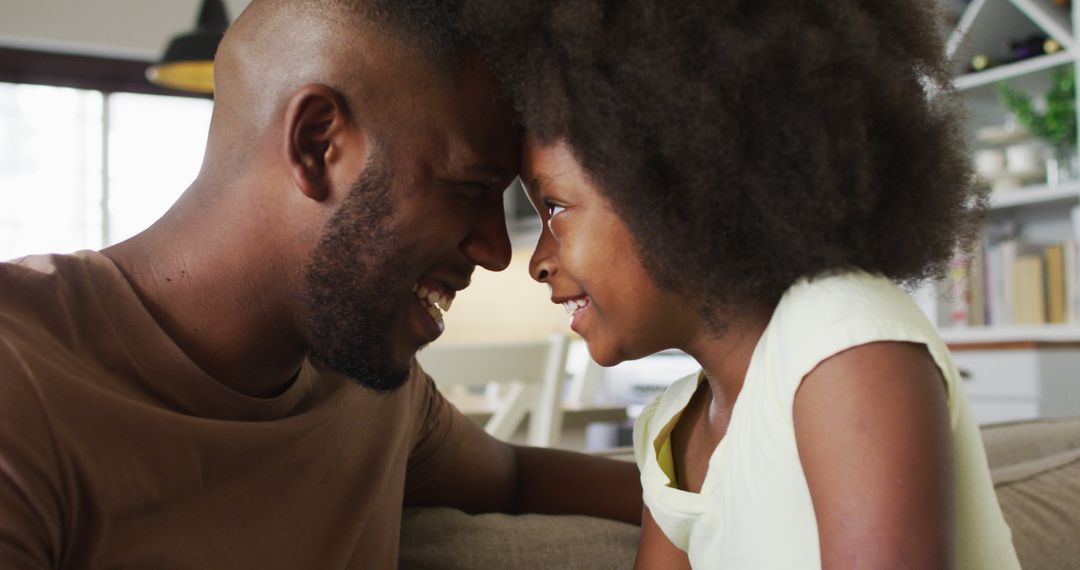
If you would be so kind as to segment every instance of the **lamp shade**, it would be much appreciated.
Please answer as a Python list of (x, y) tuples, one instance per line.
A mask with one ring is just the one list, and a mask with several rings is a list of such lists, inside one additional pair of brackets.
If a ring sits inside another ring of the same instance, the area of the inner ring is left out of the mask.
[(196, 28), (189, 32), (176, 36), (170, 41), (160, 62), (147, 69), (147, 78), (156, 85), (179, 90), (200, 93), (213, 93), (213, 61), (219, 44), (230, 23), (222, 0), (204, 0), (199, 15)]

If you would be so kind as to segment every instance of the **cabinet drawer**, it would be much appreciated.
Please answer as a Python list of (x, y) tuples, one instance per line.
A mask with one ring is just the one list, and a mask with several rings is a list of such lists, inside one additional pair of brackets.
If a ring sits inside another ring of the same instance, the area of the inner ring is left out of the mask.
[(954, 352), (953, 359), (964, 380), (965, 390), (974, 400), (976, 396), (1008, 396), (1036, 398), (1040, 395), (1039, 384), (1039, 373), (1040, 367), (1039, 354), (1034, 350), (994, 350), (990, 351)]
[(1014, 401), (994, 400), (981, 400), (973, 396), (970, 400), (973, 414), (977, 423), (981, 425), (985, 424), (1032, 419), (1039, 417), (1040, 413), (1038, 402), (1034, 400), (1018, 400)]

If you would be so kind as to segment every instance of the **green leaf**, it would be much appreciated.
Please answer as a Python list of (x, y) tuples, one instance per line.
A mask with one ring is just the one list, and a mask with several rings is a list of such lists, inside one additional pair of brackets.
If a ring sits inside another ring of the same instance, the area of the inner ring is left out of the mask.
[(998, 94), (1004, 106), (1016, 117), (1018, 122), (1056, 148), (1075, 146), (1077, 137), (1075, 70), (1073, 66), (1055, 69), (1051, 77), (1051, 86), (1045, 94), (1045, 110), (1041, 113), (1036, 111), (1032, 96), (1017, 90), (1005, 82), (998, 83)]

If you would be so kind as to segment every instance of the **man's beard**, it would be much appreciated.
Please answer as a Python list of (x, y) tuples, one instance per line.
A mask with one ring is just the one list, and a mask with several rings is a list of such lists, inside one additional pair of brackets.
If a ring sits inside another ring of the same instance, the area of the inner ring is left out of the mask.
[(351, 378), (360, 385), (379, 392), (391, 392), (401, 387), (408, 378), (410, 362), (394, 362), (388, 333), (399, 316), (399, 308), (386, 301), (398, 298), (407, 284), (407, 273), (400, 257), (401, 241), (390, 224), (393, 209), (390, 193), (393, 175), (386, 163), (377, 157), (370, 161), (356, 181), (339, 209), (329, 220), (304, 272), (304, 289), (302, 300), (306, 310), (305, 334), (312, 354), (332, 370)]

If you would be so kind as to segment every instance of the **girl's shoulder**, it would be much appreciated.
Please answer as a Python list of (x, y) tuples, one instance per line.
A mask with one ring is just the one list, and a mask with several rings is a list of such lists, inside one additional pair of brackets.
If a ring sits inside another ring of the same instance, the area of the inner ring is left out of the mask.
[(921, 311), (910, 296), (902, 288), (886, 277), (859, 271), (828, 273), (799, 280), (785, 292), (774, 313), (774, 320), (782, 320), (786, 326), (828, 326), (854, 321), (871, 321), (894, 320), (904, 322), (925, 320)]
[(635, 455), (639, 468), (643, 467), (650, 452), (655, 457), (657, 453), (655, 443), (663, 431), (669, 431), (673, 428), (672, 419), (687, 406), (703, 377), (700, 370), (675, 381), (640, 412), (634, 423), (633, 442)]
[(764, 349), (775, 366), (776, 377), (794, 389), (805, 375), (824, 360), (844, 350), (868, 343), (882, 341), (909, 342), (926, 345), (940, 365), (947, 367), (945, 356), (947, 352), (935, 328), (908, 293), (899, 286), (883, 276), (854, 271), (823, 275), (798, 281), (782, 297), (763, 336)]

